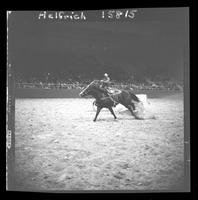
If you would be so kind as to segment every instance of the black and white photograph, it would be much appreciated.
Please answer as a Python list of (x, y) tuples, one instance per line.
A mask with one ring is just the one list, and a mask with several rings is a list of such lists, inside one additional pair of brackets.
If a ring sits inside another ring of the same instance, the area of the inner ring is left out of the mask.
[(83, 191), (102, 192), (106, 191), (115, 192), (190, 192), (190, 173), (189, 99), (189, 7), (158, 8), (137, 8), (94, 10), (75, 10), (7, 11), (7, 107), (6, 164), (7, 174), (6, 178), (7, 190), (15, 191), (46, 192), (76, 192)]

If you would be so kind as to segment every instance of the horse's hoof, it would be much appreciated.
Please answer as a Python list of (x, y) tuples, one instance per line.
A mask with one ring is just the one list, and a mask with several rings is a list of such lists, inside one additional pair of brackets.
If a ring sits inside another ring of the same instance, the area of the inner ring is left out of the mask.
[(96, 122), (96, 120), (93, 120), (93, 122)]
[(143, 120), (143, 118), (139, 117), (135, 117), (135, 119), (139, 120)]

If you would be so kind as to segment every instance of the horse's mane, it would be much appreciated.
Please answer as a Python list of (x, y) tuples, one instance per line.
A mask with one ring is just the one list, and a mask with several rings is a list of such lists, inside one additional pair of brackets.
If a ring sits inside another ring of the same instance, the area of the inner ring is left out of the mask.
[(106, 94), (106, 91), (100, 87), (101, 81), (99, 80), (93, 80), (87, 87), (87, 88), (92, 87), (93, 87), (100, 92), (104, 94)]

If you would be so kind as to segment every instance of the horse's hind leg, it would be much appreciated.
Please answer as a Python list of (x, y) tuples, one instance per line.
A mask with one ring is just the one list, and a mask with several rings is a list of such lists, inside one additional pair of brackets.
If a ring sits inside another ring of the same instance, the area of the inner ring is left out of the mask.
[(107, 108), (109, 109), (111, 113), (114, 117), (116, 119), (117, 118), (112, 108), (112, 107)]
[(97, 118), (97, 117), (100, 112), (102, 108), (101, 107), (97, 107), (97, 109), (95, 117), (93, 121), (95, 122)]
[(132, 105), (126, 105), (128, 106), (124, 106), (131, 112), (132, 116), (133, 116), (137, 119), (141, 119), (136, 115), (135, 115), (132, 108), (131, 109)]
[(93, 110), (95, 110), (94, 105), (96, 105), (96, 101), (95, 99), (92, 105), (93, 106)]
[(132, 106), (133, 110), (135, 110), (135, 106), (134, 103), (131, 103), (131, 108)]
[(127, 105), (129, 106), (126, 106), (133, 116), (135, 117), (135, 115), (132, 108), (131, 109), (131, 105)]

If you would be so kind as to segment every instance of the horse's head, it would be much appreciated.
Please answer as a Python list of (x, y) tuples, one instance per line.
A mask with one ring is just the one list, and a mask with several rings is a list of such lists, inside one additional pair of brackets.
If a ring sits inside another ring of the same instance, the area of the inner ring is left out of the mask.
[(82, 90), (79, 94), (80, 97), (84, 97), (90, 95), (92, 95), (94, 91), (96, 91), (99, 86), (99, 81), (97, 80), (95, 80), (93, 81)]

